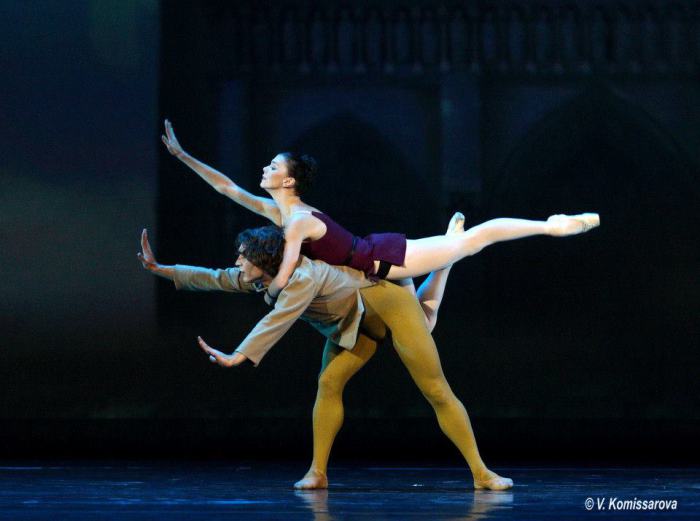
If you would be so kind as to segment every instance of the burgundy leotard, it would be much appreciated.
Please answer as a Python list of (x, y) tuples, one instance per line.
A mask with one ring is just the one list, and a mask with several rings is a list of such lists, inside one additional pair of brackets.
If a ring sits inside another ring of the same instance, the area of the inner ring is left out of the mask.
[(362, 238), (353, 235), (326, 215), (322, 213), (313, 211), (312, 215), (325, 223), (327, 230), (324, 236), (317, 240), (302, 243), (301, 253), (309, 258), (323, 261), (333, 265), (345, 265), (362, 271), (369, 276), (374, 275), (374, 261), (377, 260), (400, 266), (404, 264), (406, 248), (406, 236), (398, 233), (386, 233), (372, 234)]

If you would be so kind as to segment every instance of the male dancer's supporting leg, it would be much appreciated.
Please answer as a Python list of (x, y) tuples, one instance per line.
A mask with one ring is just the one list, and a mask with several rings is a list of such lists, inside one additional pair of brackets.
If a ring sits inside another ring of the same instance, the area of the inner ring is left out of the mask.
[(344, 417), (344, 408), (342, 398), (344, 387), (350, 379), (376, 352), (377, 342), (364, 335), (360, 334), (352, 351), (348, 351), (327, 339), (323, 355), (322, 366), (318, 381), (317, 396), (313, 411), (313, 458), (310, 468), (304, 477), (293, 486), (298, 489), (310, 489), (327, 488), (328, 480), (326, 475), (329, 456), (334, 440), (342, 425)]
[(444, 376), (436, 346), (432, 337), (426, 329), (422, 311), (408, 293), (381, 280), (377, 285), (361, 290), (366, 309), (366, 317), (362, 324), (374, 338), (382, 331), (372, 331), (372, 325), (376, 323), (376, 316), (391, 332), (395, 349), (416, 384), (434, 409), (441, 429), (461, 452), (472, 472), (475, 488), (488, 488), (494, 490), (502, 490), (512, 487), (512, 480), (501, 477), (489, 470), (481, 459), (468, 415), (462, 403), (456, 398)]

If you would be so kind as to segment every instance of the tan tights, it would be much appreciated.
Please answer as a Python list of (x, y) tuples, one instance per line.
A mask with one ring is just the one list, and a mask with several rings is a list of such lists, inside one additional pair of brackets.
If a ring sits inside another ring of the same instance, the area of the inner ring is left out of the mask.
[(336, 435), (342, 426), (344, 415), (342, 396), (344, 388), (348, 381), (376, 353), (377, 341), (386, 335), (387, 330), (391, 330), (394, 348), (416, 384), (434, 409), (441, 429), (461, 452), (475, 477), (483, 474), (487, 470), (480, 456), (467, 412), (462, 404), (453, 393), (443, 374), (438, 353), (433, 339), (426, 327), (424, 314), (415, 298), (408, 292), (390, 283), (381, 281), (374, 286), (360, 290), (366, 309), (361, 333), (353, 350), (347, 351), (328, 340), (324, 351), (316, 401), (313, 412), (313, 434), (314, 438), (313, 461), (310, 470), (325, 475), (331, 448)]

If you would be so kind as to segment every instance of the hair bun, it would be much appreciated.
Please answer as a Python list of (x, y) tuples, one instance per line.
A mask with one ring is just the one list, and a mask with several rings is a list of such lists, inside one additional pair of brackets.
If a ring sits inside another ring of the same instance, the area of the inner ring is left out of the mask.
[(289, 175), (296, 180), (294, 187), (296, 194), (300, 196), (304, 194), (311, 185), (318, 168), (316, 160), (312, 156), (304, 154), (302, 156), (292, 152), (285, 152), (281, 154), (286, 160)]
[(309, 174), (313, 176), (316, 172), (318, 168), (317, 161), (310, 155), (305, 154), (301, 156), (300, 161), (304, 166), (307, 170)]

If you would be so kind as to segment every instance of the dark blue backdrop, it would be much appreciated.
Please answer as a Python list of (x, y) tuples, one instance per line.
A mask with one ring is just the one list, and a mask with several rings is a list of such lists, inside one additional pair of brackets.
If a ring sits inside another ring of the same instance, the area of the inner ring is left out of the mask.
[[(700, 100), (696, 8), (692, 3), (574, 2), (566, 8), (554, 2), (435, 5), (423, 2), (365, 2), (358, 4), (263, 3), (87, 2), (7, 3), (2, 21), (3, 108), (1, 145), (2, 273), (0, 376), (4, 398), (0, 405), (10, 447), (29, 447), (28, 431), (44, 441), (61, 432), (47, 450), (103, 450), (104, 439), (127, 454), (148, 448), (209, 455), (189, 442), (200, 437), (246, 443), (257, 456), (307, 441), (322, 339), (305, 325), (296, 326), (256, 371), (218, 371), (206, 363), (193, 342), (197, 334), (231, 351), (267, 308), (253, 297), (181, 294), (143, 272), (135, 259), (141, 227), (148, 226), (161, 261), (223, 266), (233, 263), (233, 238), (239, 229), (265, 223), (212, 191), (160, 146), (160, 121), (169, 116), (185, 149), (257, 192), (260, 168), (280, 150), (294, 148), (317, 156), (321, 167), (319, 180), (307, 199), (355, 232), (402, 231), (413, 237), (441, 233), (452, 211), (463, 210), (470, 225), (498, 215), (543, 218), (553, 213), (601, 212), (602, 228), (584, 236), (559, 240), (540, 238), (494, 246), (454, 268), (435, 335), (448, 379), (469, 410), (488, 450), (523, 457), (572, 457), (574, 447), (591, 456), (636, 460), (678, 458), (700, 431), (696, 339), (698, 335), (697, 230)], [(387, 345), (346, 391), (348, 427), (340, 452), (373, 437), (378, 450), (430, 439), (429, 455), (451, 454), (434, 426), (430, 410)], [(653, 452), (659, 443), (674, 444), (668, 455)]]

